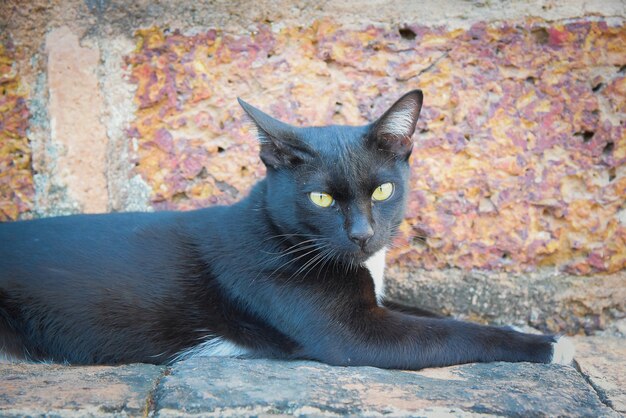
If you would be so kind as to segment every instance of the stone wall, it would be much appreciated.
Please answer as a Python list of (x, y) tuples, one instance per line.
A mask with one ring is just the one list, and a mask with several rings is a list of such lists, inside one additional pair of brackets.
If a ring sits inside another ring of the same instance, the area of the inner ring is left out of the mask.
[(139, 2), (75, 1), (2, 2), (0, 15), (0, 221), (74, 213), (140, 210), (187, 209), (237, 201), (263, 173), (255, 141), (236, 101), (237, 95), (284, 121), (296, 124), (361, 124), (376, 117), (403, 92), (420, 87), (426, 96), (412, 159), (413, 185), (407, 216), (390, 257), (391, 295), (442, 311), (483, 320), (529, 322), (538, 327), (573, 332), (623, 328), (626, 294), (626, 49), (626, 7), (622, 1), (457, 1), (395, 2), (393, 7), (376, 0), (341, 2)]

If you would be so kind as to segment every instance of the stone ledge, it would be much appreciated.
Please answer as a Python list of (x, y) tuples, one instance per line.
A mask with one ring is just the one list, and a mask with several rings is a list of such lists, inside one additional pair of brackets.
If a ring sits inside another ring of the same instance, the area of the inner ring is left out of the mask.
[(332, 367), (317, 362), (198, 358), (178, 363), (168, 368), (143, 364), (114, 367), (106, 366), (81, 367), (39, 364), (0, 364), (0, 416), (52, 416), (63, 417), (86, 416), (249, 416), (284, 415), (307, 416), (381, 415), (398, 416), (575, 416), (618, 417), (624, 414), (625, 396), (624, 385), (626, 340), (606, 337), (576, 337), (576, 368), (567, 366), (520, 363), (471, 364), (418, 371), (383, 370), (370, 367)]
[(99, 366), (83, 367), (41, 364), (0, 364), (0, 417), (45, 416), (69, 417), (74, 416), (141, 416), (149, 409), (147, 402), (165, 367), (143, 364), (137, 364), (121, 366)]
[(347, 368), (329, 366), (313, 362), (284, 362), (265, 360), (246, 360), (207, 358), (199, 358), (176, 364), (171, 370), (171, 374), (163, 379), (155, 395), (156, 412), (160, 416), (194, 416), (287, 415), (341, 416), (350, 415), (433, 416), (439, 414), (455, 416), (495, 415), (500, 416), (619, 416), (604, 405), (593, 390), (573, 367), (522, 363), (515, 364), (507, 363), (473, 364), (437, 369), (427, 369), (419, 372), (383, 370), (369, 367)]
[(387, 296), (398, 301), (462, 319), (486, 323), (509, 324), (527, 324), (544, 332), (561, 333), (572, 335), (584, 333), (590, 335), (602, 329), (619, 336), (625, 328), (621, 323), (626, 317), (626, 271), (585, 277), (559, 273), (547, 268), (532, 272), (520, 273), (496, 272), (475, 270), (467, 271), (451, 268), (434, 271), (401, 267), (396, 264), (388, 266), (386, 274)]
[(603, 402), (621, 414), (626, 415), (626, 340), (619, 338), (597, 337), (580, 337), (573, 340), (579, 353), (576, 357), (576, 362), (580, 371), (596, 391)]

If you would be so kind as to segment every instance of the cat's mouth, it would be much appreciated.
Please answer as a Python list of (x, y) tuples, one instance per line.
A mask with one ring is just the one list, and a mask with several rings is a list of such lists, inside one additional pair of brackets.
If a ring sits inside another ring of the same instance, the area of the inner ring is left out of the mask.
[(374, 255), (379, 249), (372, 249), (366, 248), (364, 249), (359, 249), (351, 252), (347, 252), (343, 254), (343, 258), (355, 264), (362, 264)]

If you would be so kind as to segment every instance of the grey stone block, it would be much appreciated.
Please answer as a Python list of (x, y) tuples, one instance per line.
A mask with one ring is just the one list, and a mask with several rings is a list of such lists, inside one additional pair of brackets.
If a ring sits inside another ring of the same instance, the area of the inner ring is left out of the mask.
[(603, 402), (622, 414), (626, 415), (626, 339), (605, 337), (580, 337), (575, 339), (577, 351), (576, 362), (581, 372), (596, 391)]
[(395, 416), (479, 416), (484, 414), (502, 416), (619, 416), (604, 404), (575, 368), (567, 366), (520, 363), (473, 364), (437, 369), (428, 369), (416, 372), (378, 369), (369, 367), (335, 367), (313, 362), (284, 362), (265, 360), (247, 360), (212, 358), (198, 358), (176, 364), (162, 381), (154, 396), (157, 416), (201, 415), (206, 416), (258, 416), (262, 415), (335, 416), (355, 415), (364, 416), (390, 415)]
[(151, 394), (165, 368), (146, 364), (138, 364), (114, 367), (108, 366), (77, 367), (42, 364), (17, 364), (13, 365), (1, 364), (0, 369), (0, 417), (46, 416), (50, 417), (109, 416), (141, 416), (150, 409)]

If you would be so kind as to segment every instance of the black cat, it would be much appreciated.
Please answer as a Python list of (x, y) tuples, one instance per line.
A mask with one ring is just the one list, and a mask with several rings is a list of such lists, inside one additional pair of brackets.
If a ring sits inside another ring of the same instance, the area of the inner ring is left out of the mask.
[(422, 91), (414, 90), (401, 97), (377, 122), (364, 126), (294, 127), (280, 122), (240, 100), (258, 130), (261, 158), (267, 168), (267, 177), (254, 186), (248, 197), (234, 205), (186, 212), (128, 213), (71, 216), (0, 224), (0, 346), (6, 359), (65, 362), (76, 364), (166, 363), (196, 355), (237, 356), (316, 360), (335, 365), (358, 365), (410, 369), (466, 363), (495, 361), (570, 362), (574, 349), (565, 339), (520, 333), (508, 328), (483, 326), (440, 317), (427, 311), (385, 303), (383, 296), (384, 253), (403, 217), (407, 194), (412, 137), (422, 104)]

